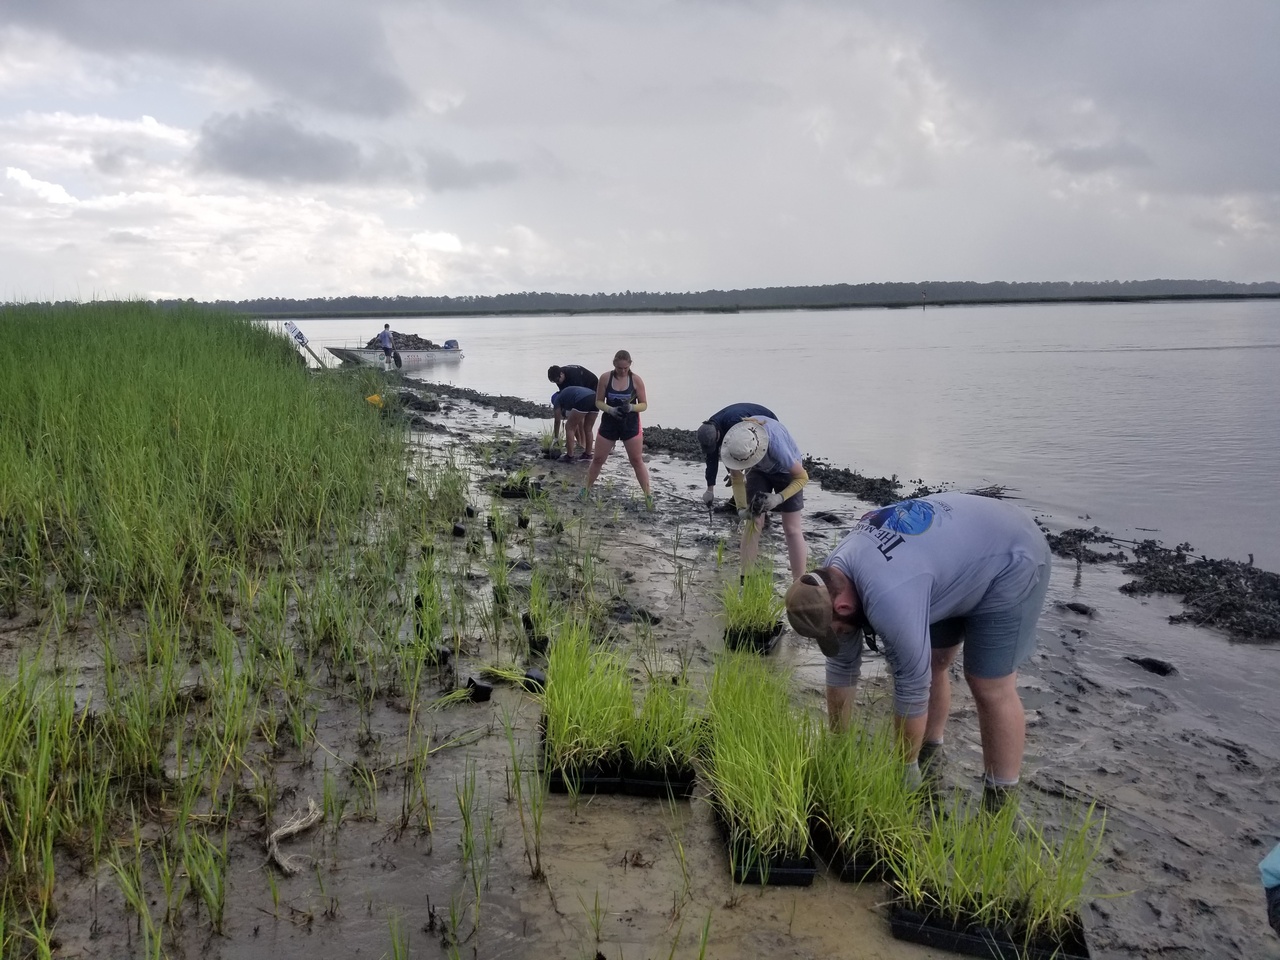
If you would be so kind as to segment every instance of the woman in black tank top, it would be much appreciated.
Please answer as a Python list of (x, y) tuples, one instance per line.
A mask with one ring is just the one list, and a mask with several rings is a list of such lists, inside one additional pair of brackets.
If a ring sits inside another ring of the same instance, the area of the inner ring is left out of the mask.
[(580, 495), (584, 500), (617, 442), (621, 439), (645, 498), (647, 509), (653, 510), (649, 473), (642, 457), (643, 441), (639, 413), (647, 408), (647, 395), (643, 379), (631, 372), (631, 355), (622, 349), (615, 355), (613, 369), (600, 375), (596, 396), (596, 406), (604, 414), (601, 418), (592, 461), (588, 473), (587, 482)]

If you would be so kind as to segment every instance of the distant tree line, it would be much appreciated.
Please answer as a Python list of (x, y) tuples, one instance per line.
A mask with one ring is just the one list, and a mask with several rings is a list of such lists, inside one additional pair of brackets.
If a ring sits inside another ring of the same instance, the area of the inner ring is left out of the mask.
[[(1232, 299), (1280, 297), (1280, 282), (1243, 283), (1209, 280), (1156, 280), (1135, 281), (984, 283), (961, 281), (917, 283), (877, 283), (774, 287), (675, 293), (634, 292), (579, 294), (524, 292), (478, 296), (357, 296), (296, 299), (275, 297), (235, 301), (219, 300), (206, 305), (256, 315), (288, 316), (347, 315), (458, 315), (647, 312), (728, 312), (777, 309), (836, 309), (845, 307), (939, 305), (975, 303), (1221, 298)], [(161, 300), (162, 307), (189, 304), (195, 301)]]

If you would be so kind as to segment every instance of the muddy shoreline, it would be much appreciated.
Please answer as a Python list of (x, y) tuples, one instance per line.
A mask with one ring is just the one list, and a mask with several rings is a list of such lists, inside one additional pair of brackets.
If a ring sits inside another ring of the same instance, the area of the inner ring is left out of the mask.
[[(1280, 713), (1271, 679), (1280, 647), (1233, 643), (1224, 632), (1195, 625), (1174, 594), (1122, 590), (1137, 572), (1122, 569), (1115, 558), (1088, 564), (1077, 548), (1089, 538), (1077, 533), (1060, 543), (1037, 653), (1020, 679), (1029, 718), (1025, 793), (1046, 800), (1100, 803), (1108, 812), (1108, 835), (1086, 923), (1093, 957), (1280, 958), (1280, 945), (1267, 926), (1256, 865), (1280, 833), (1274, 784), (1280, 781)], [(714, 564), (719, 543), (737, 545), (731, 519), (695, 507), (702, 466), (665, 446), (648, 457), (661, 507), (655, 515), (634, 512), (634, 479), (618, 456), (605, 465), (603, 503), (589, 514), (626, 569), (625, 587), (634, 602), (665, 617), (653, 633), (672, 654), (694, 644), (693, 658), (705, 663), (720, 643), (713, 604), (698, 595), (712, 593), (721, 577)], [(882, 925), (879, 897), (824, 881), (818, 898), (792, 894), (790, 929), (766, 935), (781, 956), (840, 955), (852, 935), (869, 944), (868, 957), (948, 956), (873, 937)], [(981, 769), (974, 709), (963, 683), (957, 682), (949, 734), (947, 781), (962, 789), (976, 789)], [(846, 521), (873, 502), (818, 488), (808, 510), (836, 521), (805, 524), (815, 554), (835, 544)], [(818, 652), (788, 632), (780, 646), (777, 662), (795, 669), (802, 696), (820, 705), (822, 674)], [(491, 412), (465, 401), (445, 413), (456, 434), (492, 430)], [(583, 470), (571, 465), (544, 464), (535, 468), (550, 490), (573, 491)], [(799, 916), (809, 932), (834, 923), (826, 953), (793, 941)], [(676, 570), (687, 564), (699, 591), (678, 599)], [(1101, 551), (1131, 558), (1132, 552), (1097, 530)], [(862, 698), (873, 702), (888, 691), (884, 678), (867, 682)], [(599, 805), (595, 813), (621, 832), (628, 821)], [(775, 892), (751, 893), (766, 911), (780, 911)], [(713, 873), (721, 867), (713, 844), (701, 848)], [(1158, 561), (1145, 576), (1163, 578), (1171, 565)], [(715, 956), (751, 956), (722, 943)], [(1192, 567), (1196, 559), (1175, 550), (1173, 559)]]

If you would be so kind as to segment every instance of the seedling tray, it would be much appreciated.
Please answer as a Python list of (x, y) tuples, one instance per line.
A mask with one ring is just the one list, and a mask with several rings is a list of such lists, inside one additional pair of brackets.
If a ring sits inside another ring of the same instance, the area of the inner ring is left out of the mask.
[(539, 730), (540, 748), (539, 753), (540, 767), (547, 776), (548, 789), (551, 793), (566, 794), (571, 792), (570, 785), (576, 785), (576, 792), (580, 794), (613, 794), (621, 791), (623, 764), (620, 756), (597, 763), (568, 769), (551, 765), (545, 737), (545, 725), (540, 724)]
[(1080, 924), (1076, 924), (1077, 935), (1062, 942), (1034, 941), (1028, 945), (1016, 942), (1003, 930), (954, 924), (942, 918), (923, 914), (897, 904), (890, 906), (891, 935), (898, 939), (965, 955), (996, 960), (1089, 960), (1089, 953)]
[(859, 883), (867, 881), (876, 882), (886, 880), (886, 866), (883, 860), (872, 851), (858, 851), (852, 854), (839, 847), (828, 826), (820, 821), (811, 821), (810, 830), (813, 851), (842, 882)]
[(775, 649), (782, 632), (782, 623), (778, 622), (770, 630), (745, 630), (738, 628), (727, 628), (724, 633), (724, 640), (726, 648), (732, 651), (740, 651), (753, 652), (763, 655), (767, 655)]
[(691, 796), (696, 782), (696, 774), (692, 768), (670, 767), (629, 767), (622, 772), (622, 792), (634, 796), (661, 798), (687, 799)]
[(812, 855), (808, 852), (801, 856), (776, 855), (762, 855), (748, 842), (739, 838), (735, 843), (732, 830), (718, 808), (715, 808), (714, 819), (728, 851), (731, 877), (735, 883), (755, 885), (782, 886), (811, 886), (817, 871)]

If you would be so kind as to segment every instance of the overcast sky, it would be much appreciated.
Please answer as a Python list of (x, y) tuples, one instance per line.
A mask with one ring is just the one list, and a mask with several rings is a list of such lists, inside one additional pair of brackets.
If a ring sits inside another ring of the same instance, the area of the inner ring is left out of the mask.
[(912, 0), (526, 0), (2, 0), (0, 13), (0, 300), (144, 296), (220, 298), (696, 289), (873, 281), (1203, 278), (1280, 280), (1280, 4), (1273, 0)]

